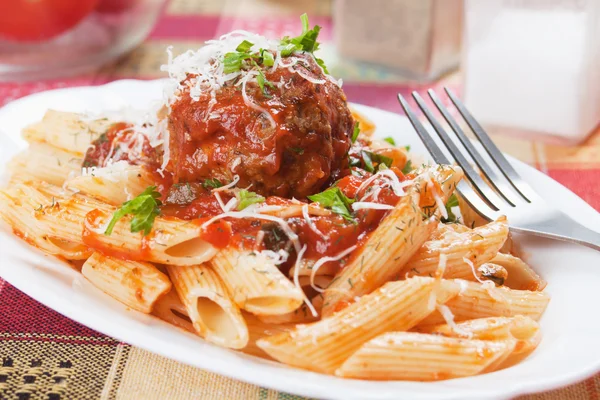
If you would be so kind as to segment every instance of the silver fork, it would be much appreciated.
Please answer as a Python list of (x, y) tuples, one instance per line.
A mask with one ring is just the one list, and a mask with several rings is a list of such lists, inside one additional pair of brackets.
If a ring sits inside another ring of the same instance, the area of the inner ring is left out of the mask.
[[(494, 220), (506, 214), (512, 231), (529, 233), (540, 236), (579, 243), (600, 251), (600, 234), (583, 226), (545, 201), (527, 184), (506, 159), (488, 135), (456, 96), (446, 88), (446, 93), (504, 177), (504, 180), (489, 166), (432, 89), (427, 92), (439, 111), (486, 179), (484, 180), (436, 119), (419, 94), (413, 91), (412, 96), (456, 162), (463, 170), (470, 185), (463, 181), (457, 187), (458, 192), (476, 212), (488, 221)], [(410, 121), (435, 161), (440, 164), (451, 164), (402, 96), (398, 93), (398, 99)]]

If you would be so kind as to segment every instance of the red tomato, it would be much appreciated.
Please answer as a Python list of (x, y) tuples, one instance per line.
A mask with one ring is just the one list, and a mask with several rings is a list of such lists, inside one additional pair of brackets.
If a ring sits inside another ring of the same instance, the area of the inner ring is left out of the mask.
[(100, 0), (98, 5), (96, 9), (98, 12), (105, 13), (118, 13), (128, 9), (132, 7), (139, 0)]
[(21, 41), (43, 41), (58, 35), (72, 28), (93, 11), (99, 0), (5, 0), (1, 2), (0, 23), (0, 37)]

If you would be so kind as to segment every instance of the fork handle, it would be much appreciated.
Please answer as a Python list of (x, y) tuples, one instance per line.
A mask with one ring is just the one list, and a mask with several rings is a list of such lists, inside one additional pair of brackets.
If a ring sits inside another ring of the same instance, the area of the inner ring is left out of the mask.
[(554, 218), (548, 220), (531, 222), (516, 226), (511, 226), (511, 230), (518, 232), (523, 232), (545, 237), (576, 243), (592, 248), (596, 250), (600, 250), (600, 233), (587, 228), (564, 214), (560, 213), (560, 215)]

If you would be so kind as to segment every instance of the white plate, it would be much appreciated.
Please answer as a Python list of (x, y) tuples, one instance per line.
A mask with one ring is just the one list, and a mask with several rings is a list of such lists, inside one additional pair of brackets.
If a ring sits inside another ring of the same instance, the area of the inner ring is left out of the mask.
[[(134, 345), (193, 366), (265, 387), (306, 396), (337, 399), (466, 399), (507, 398), (521, 394), (552, 389), (580, 380), (600, 370), (600, 322), (596, 308), (600, 303), (600, 253), (575, 245), (528, 237), (521, 241), (532, 265), (549, 282), (547, 290), (553, 297), (541, 322), (544, 338), (538, 349), (521, 364), (501, 371), (479, 376), (431, 383), (409, 382), (374, 382), (342, 379), (292, 368), (217, 347), (152, 317), (130, 310), (96, 289), (78, 274), (54, 259), (42, 255), (5, 231), (0, 231), (0, 275), (23, 292), (58, 312), (91, 328)], [(37, 94), (18, 100), (0, 109), (0, 174), (9, 156), (26, 145), (19, 138), (20, 129), (27, 124), (39, 120), (47, 108), (71, 111), (94, 111), (132, 106), (141, 109), (152, 100), (161, 98), (161, 84), (157, 81), (144, 82), (127, 80), (100, 86), (56, 90)], [(600, 226), (600, 216), (581, 199), (545, 175), (511, 158), (516, 169), (543, 196), (591, 228)], [(395, 137), (398, 143), (411, 145), (414, 152), (426, 154), (425, 149), (405, 118), (373, 108), (356, 107), (376, 123), (378, 135)]]

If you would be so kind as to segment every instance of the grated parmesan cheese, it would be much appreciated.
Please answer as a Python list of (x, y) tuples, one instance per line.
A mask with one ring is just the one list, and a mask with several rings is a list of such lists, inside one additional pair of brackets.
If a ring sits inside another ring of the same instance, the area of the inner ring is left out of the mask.
[(363, 209), (385, 210), (391, 210), (395, 208), (394, 206), (372, 202), (367, 202), (357, 201), (359, 202), (354, 202), (352, 205), (352, 209), (355, 211)]
[(437, 309), (440, 313), (444, 319), (447, 325), (456, 333), (469, 339), (473, 338), (473, 333), (465, 330), (461, 328), (455, 323), (454, 319), (455, 319), (454, 315), (448, 306), (444, 305), (437, 305)]
[[(319, 259), (313, 266), (311, 270), (310, 281), (311, 286), (318, 292), (322, 293), (324, 290), (318, 287), (314, 284), (314, 280), (316, 273), (321, 266), (328, 262), (333, 261), (337, 261), (349, 254), (357, 248), (357, 246), (353, 245), (340, 253), (334, 256), (326, 256)], [(294, 271), (294, 275), (298, 273), (297, 271)]]

